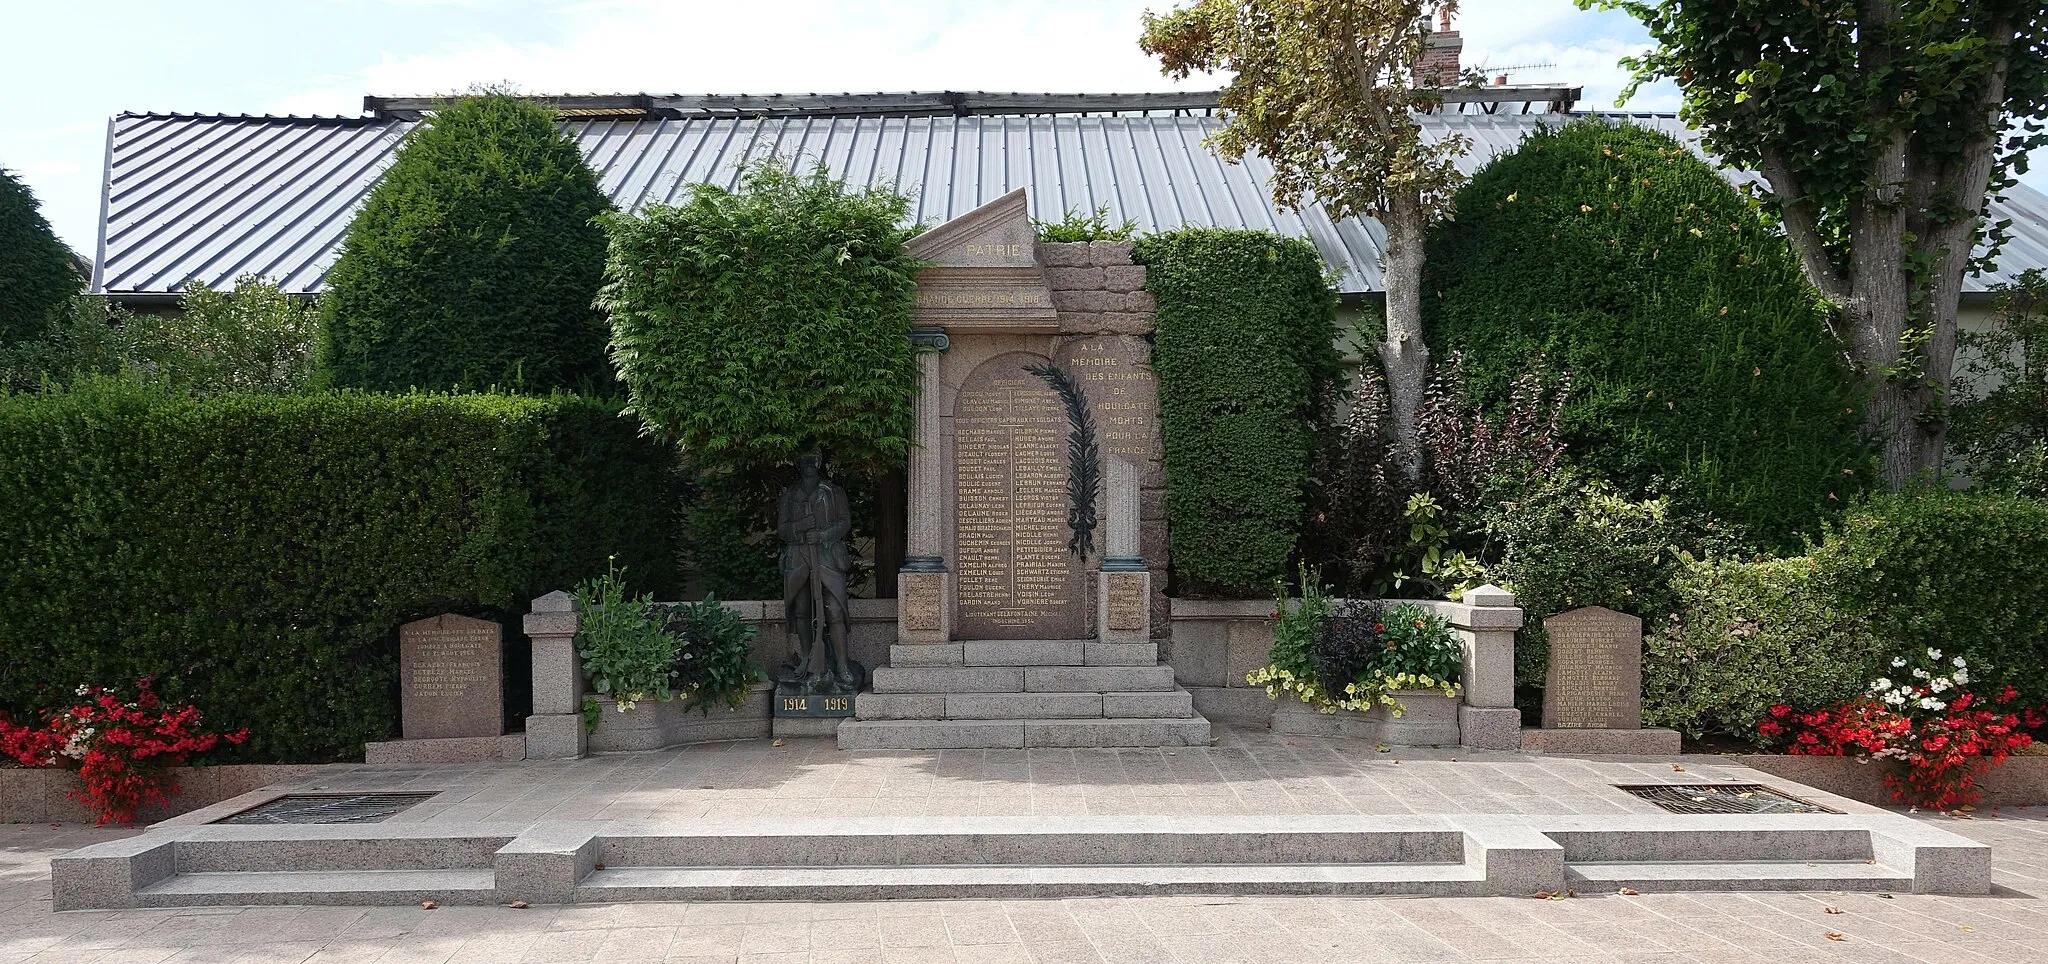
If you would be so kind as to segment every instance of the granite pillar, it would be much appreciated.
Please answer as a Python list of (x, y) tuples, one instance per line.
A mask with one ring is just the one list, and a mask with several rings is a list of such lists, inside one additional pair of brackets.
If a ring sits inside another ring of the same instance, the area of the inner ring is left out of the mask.
[(574, 642), (579, 626), (574, 597), (560, 590), (533, 600), (531, 613), (524, 618), (524, 629), (532, 642), (532, 691), (533, 711), (527, 720), (525, 757), (529, 759), (578, 759), (587, 754), (587, 740), (581, 711), (583, 682)]
[(1105, 465), (1104, 503), (1106, 508), (1105, 547), (1101, 568), (1097, 574), (1096, 635), (1101, 642), (1111, 644), (1145, 644), (1151, 641), (1151, 576), (1140, 550), (1140, 491), (1138, 466), (1126, 457), (1110, 456)]
[(943, 645), (951, 642), (951, 574), (944, 559), (945, 529), (944, 487), (946, 480), (941, 423), (943, 404), (939, 356), (950, 346), (946, 332), (936, 328), (913, 329), (910, 338), (917, 353), (919, 385), (914, 404), (914, 442), (907, 469), (907, 533), (905, 562), (898, 576), (898, 645)]

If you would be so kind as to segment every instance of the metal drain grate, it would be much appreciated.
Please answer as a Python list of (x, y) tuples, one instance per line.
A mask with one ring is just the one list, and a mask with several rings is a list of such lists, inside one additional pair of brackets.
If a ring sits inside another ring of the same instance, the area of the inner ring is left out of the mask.
[(1719, 784), (1715, 785), (1616, 785), (1618, 789), (1655, 804), (1670, 812), (1682, 814), (1746, 814), (1837, 813), (1841, 812), (1789, 796), (1766, 786), (1754, 784)]
[(291, 824), (362, 824), (379, 823), (438, 794), (434, 792), (415, 793), (301, 794), (288, 795), (213, 822), (220, 824), (286, 825)]

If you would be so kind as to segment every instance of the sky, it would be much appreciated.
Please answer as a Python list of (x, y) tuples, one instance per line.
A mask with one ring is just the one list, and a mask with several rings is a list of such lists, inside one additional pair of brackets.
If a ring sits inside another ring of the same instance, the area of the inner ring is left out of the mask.
[[(0, 121), (0, 164), (26, 180), (61, 239), (90, 256), (95, 248), (107, 120), (119, 112), (360, 115), (363, 95), (427, 95), (506, 83), (526, 93), (762, 93), (929, 90), (1132, 92), (1215, 87), (1216, 78), (1170, 83), (1135, 45), (1143, 10), (1165, 11), (1171, 0), (325, 0), (0, 0), (12, 36), (36, 39), (0, 60), (0, 89), (14, 90), (17, 103)], [(1570, 0), (1464, 0), (1458, 22), (1467, 66), (1509, 67), (1513, 84), (1557, 82), (1584, 86), (1583, 109), (1611, 109), (1628, 78), (1619, 58), (1647, 47), (1647, 34), (1625, 14), (1579, 11)], [(1668, 83), (1642, 89), (1626, 106), (1630, 110), (1675, 111), (1679, 94)], [(2028, 180), (2048, 190), (2039, 171)]]

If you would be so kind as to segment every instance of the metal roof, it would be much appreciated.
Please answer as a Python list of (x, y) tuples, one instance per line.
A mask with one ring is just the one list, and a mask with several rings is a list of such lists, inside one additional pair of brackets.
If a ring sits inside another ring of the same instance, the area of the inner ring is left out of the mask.
[[(834, 175), (857, 185), (892, 182), (914, 196), (913, 219), (939, 224), (1019, 187), (1027, 188), (1034, 218), (1046, 219), (1107, 204), (1112, 220), (1133, 220), (1144, 233), (1191, 225), (1267, 230), (1312, 240), (1332, 267), (1343, 293), (1379, 291), (1384, 230), (1375, 220), (1333, 220), (1313, 205), (1298, 213), (1278, 210), (1268, 190), (1272, 168), (1257, 156), (1229, 166), (1201, 144), (1222, 122), (1215, 117), (1183, 116), (924, 116), (566, 119), (561, 122), (599, 174), (603, 191), (627, 211), (681, 200), (692, 183), (732, 186), (741, 164), (770, 155), (822, 160)], [(292, 293), (321, 291), (350, 219), (416, 122), (403, 119), (122, 114), (110, 121), (95, 291), (143, 297), (174, 292), (189, 279), (220, 287), (242, 274), (262, 274)], [(2048, 196), (2017, 185), (1994, 214), (2016, 222), (1996, 273), (1966, 280), (1965, 291), (1980, 291), (2028, 267), (2048, 267)], [(1514, 145), (1539, 123), (1560, 123), (1565, 114), (1431, 113), (1420, 118), (1427, 138), (1462, 132), (1474, 146), (1459, 166), (1469, 173)], [(1691, 133), (1671, 115), (1603, 114), (1605, 118), (1648, 126), (1691, 141)]]

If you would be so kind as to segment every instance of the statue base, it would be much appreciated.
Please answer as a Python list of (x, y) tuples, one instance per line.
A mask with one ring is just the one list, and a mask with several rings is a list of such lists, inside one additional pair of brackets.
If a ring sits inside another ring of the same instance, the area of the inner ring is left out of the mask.
[(772, 716), (779, 718), (845, 718), (854, 716), (855, 701), (858, 689), (865, 685), (868, 679), (866, 668), (856, 661), (849, 661), (849, 666), (855, 681), (855, 692), (807, 692), (807, 687), (802, 682), (780, 681), (775, 682), (771, 703)]

